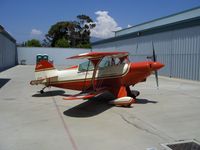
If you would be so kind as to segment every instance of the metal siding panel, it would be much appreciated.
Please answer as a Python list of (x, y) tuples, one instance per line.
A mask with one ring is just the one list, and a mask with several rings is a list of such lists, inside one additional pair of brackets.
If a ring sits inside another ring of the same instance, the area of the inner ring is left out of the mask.
[(197, 41), (196, 48), (198, 51), (197, 56), (198, 54), (198, 61), (197, 59), (198, 62), (198, 66), (197, 64), (198, 72), (197, 70), (198, 75), (196, 76), (198, 76), (198, 80), (200, 80), (200, 32), (198, 29), (199, 34), (198, 32)]
[(177, 59), (173, 71), (173, 76), (188, 79), (194, 79), (196, 75), (195, 76), (195, 72), (193, 68), (194, 66), (193, 60), (195, 59), (195, 54), (197, 51), (197, 50), (194, 45), (197, 34), (194, 33), (196, 33), (195, 30), (196, 30), (200, 27), (196, 28), (198, 27), (194, 28), (187, 29), (177, 30), (173, 32), (173, 49), (172, 53), (175, 55), (180, 55), (175, 59)]
[(3, 35), (1, 33), (0, 35), (0, 71), (3, 70), (3, 41), (2, 38), (3, 40)]
[(169, 68), (171, 69), (171, 77), (174, 77), (175, 75), (174, 71), (175, 72), (174, 70), (175, 66), (175, 55), (171, 55), (171, 59), (172, 59), (171, 63), (173, 64), (173, 67)]
[(92, 51), (103, 51), (101, 52), (106, 51), (112, 51), (116, 50), (116, 46), (117, 42), (114, 42), (110, 43), (100, 45), (94, 46), (93, 45)]
[(200, 52), (198, 55), (198, 61), (197, 59), (198, 63), (198, 66), (197, 64), (198, 68), (198, 72), (197, 70), (198, 75), (196, 76), (198, 76), (198, 80), (200, 80)]
[(191, 62), (192, 66), (191, 64), (191, 70), (190, 71), (194, 74), (191, 76), (190, 77), (191, 80), (195, 80), (196, 76), (195, 71), (195, 63), (196, 59), (194, 54), (192, 55), (191, 56)]
[(200, 34), (198, 37), (198, 42), (197, 43), (199, 43), (199, 44), (197, 44), (198, 46), (197, 45), (198, 53), (198, 55), (197, 53), (198, 57), (198, 66), (197, 64), (198, 68), (198, 80), (200, 80), (200, 39)]
[[(195, 78), (194, 64), (195, 56), (193, 53), (191, 56), (190, 54), (190, 62), (191, 66), (189, 66), (188, 78), (192, 80), (196, 79)], [(191, 74), (191, 75), (190, 76), (190, 74)]]
[(194, 72), (194, 80), (198, 80), (198, 70), (197, 66), (198, 62), (198, 55), (196, 55), (195, 54), (194, 59), (195, 57), (193, 70)]
[(192, 58), (192, 62), (190, 63), (192, 63), (191, 72), (193, 72), (193, 76), (191, 76), (191, 80), (195, 80), (196, 76), (195, 71), (195, 64), (196, 58), (194, 54), (190, 57)]
[(1, 33), (0, 35), (0, 71), (1, 71), (10, 67), (14, 66), (16, 61), (15, 62), (16, 58), (15, 56), (16, 52), (16, 47), (15, 43), (14, 43), (9, 39), (3, 35)]
[(5, 50), (6, 46), (5, 37), (3, 35), (2, 42), (2, 67), (3, 71), (6, 66), (5, 61), (5, 55), (6, 57)]
[(196, 55), (195, 68), (195, 73), (196, 77), (195, 80), (200, 80), (199, 75), (199, 65), (200, 67), (199, 62), (199, 55)]
[[(130, 52), (131, 56), (130, 57), (132, 61), (142, 61), (146, 60), (146, 56), (152, 55), (152, 41), (153, 41), (158, 61), (159, 61), (165, 64), (165, 67), (159, 71), (160, 74), (166, 76), (170, 76), (178, 78), (190, 79), (195, 80), (200, 80), (200, 25), (195, 27), (188, 28), (177, 30), (175, 30), (168, 32), (159, 33), (151, 35), (134, 38), (120, 41), (119, 43), (115, 43), (116, 48)], [(109, 42), (105, 46), (109, 47)], [(113, 41), (110, 46), (113, 46)], [(138, 48), (136, 51), (136, 46)]]
[(181, 78), (189, 79), (190, 77), (190, 68), (192, 68), (188, 66), (191, 66), (191, 55), (189, 54), (183, 54), (183, 58), (184, 56), (183, 61), (183, 63), (182, 61), (184, 69), (183, 72), (184, 76)]
[(183, 78), (185, 73), (184, 70), (185, 67), (183, 66), (185, 65), (183, 59), (184, 59), (184, 55), (182, 54), (183, 55), (178, 55), (180, 59), (180, 61), (178, 61), (178, 66), (180, 66), (179, 69), (179, 78)]
[(195, 73), (195, 77), (194, 80), (199, 80), (198, 77), (198, 56), (196, 54), (195, 59), (195, 65), (194, 69)]
[(195, 59), (195, 55), (193, 54), (190, 56), (191, 62), (190, 72), (188, 74), (192, 73), (192, 75), (189, 75), (189, 77), (191, 80), (195, 80), (195, 73), (194, 69), (195, 65), (194, 66)]
[(190, 71), (192, 67), (192, 65), (190, 68), (189, 63), (191, 66), (192, 61), (191, 63), (191, 55), (185, 54), (183, 54), (183, 60), (182, 61), (183, 65), (182, 63), (183, 66), (182, 67), (184, 68), (183, 72), (184, 76), (181, 78), (190, 79), (191, 75), (190, 77)]

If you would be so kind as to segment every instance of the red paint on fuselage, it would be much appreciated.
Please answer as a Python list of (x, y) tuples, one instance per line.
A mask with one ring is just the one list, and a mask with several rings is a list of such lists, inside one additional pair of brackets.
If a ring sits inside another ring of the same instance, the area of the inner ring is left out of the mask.
[[(78, 90), (80, 91), (90, 88), (91, 84), (91, 79), (87, 79), (89, 80), (84, 80), (68, 81), (64, 81), (52, 83), (50, 83), (50, 86), (53, 86), (61, 88), (69, 89), (74, 90)], [(120, 85), (120, 78), (118, 77), (116, 78), (109, 78), (99, 79), (95, 79), (95, 86), (96, 88), (100, 87), (104, 87), (104, 86), (108, 87), (112, 87), (113, 85), (117, 86), (115, 85)]]
[[(121, 76), (117, 76), (102, 78), (96, 78), (94, 83), (96, 88), (101, 87), (108, 87), (111, 89), (117, 89), (123, 86), (127, 87), (125, 86), (135, 85), (136, 83), (144, 81), (151, 73), (152, 71), (157, 70), (163, 67), (164, 65), (160, 63), (156, 62), (139, 62), (137, 63), (129, 63), (129, 67), (130, 67), (128, 71), (125, 75)], [(63, 81), (54, 83), (50, 83), (51, 86), (53, 86), (68, 89), (77, 90), (81, 91), (90, 87), (91, 85), (91, 79), (86, 80), (82, 79), (83, 80), (69, 81)]]

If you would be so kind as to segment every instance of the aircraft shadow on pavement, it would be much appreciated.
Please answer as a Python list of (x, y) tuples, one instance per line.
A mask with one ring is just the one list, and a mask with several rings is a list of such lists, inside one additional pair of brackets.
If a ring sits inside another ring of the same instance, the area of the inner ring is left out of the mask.
[(53, 90), (51, 91), (46, 91), (43, 93), (42, 94), (40, 93), (39, 92), (31, 96), (34, 97), (45, 97), (58, 96), (68, 96), (70, 95), (66, 95), (64, 90)]
[[(113, 107), (113, 105), (109, 104), (108, 101), (113, 99), (112, 95), (110, 95), (107, 93), (108, 94), (104, 94), (97, 97), (95, 97), (82, 103), (63, 112), (64, 115), (72, 117), (78, 117), (82, 118), (87, 117), (92, 117), (97, 115)], [(43, 97), (60, 96), (71, 96), (64, 93), (66, 92), (63, 90), (53, 90), (51, 91), (47, 91), (42, 94), (38, 93), (31, 96), (34, 97)], [(136, 103), (133, 104), (134, 107), (134, 104), (143, 104), (152, 103), (156, 104), (157, 102), (158, 101), (153, 101), (145, 99), (136, 99)], [(132, 108), (131, 106), (130, 108)]]
[(0, 88), (1, 88), (11, 79), (8, 78), (0, 78)]
[[(64, 115), (72, 117), (91, 117), (99, 114), (113, 107), (113, 105), (111, 105), (107, 102), (111, 99), (110, 98), (100, 97), (102, 96), (95, 98), (94, 98), (80, 104), (63, 112)], [(158, 102), (156, 101), (152, 101), (145, 99), (136, 99), (136, 103), (133, 104), (133, 106), (126, 108), (126, 109), (135, 107), (134, 106), (134, 104), (143, 104), (152, 103), (156, 104)], [(124, 108), (123, 106), (122, 108)]]
[(92, 117), (101, 113), (113, 107), (114, 106), (108, 103), (109, 99), (110, 101), (110, 96), (109, 98), (104, 96), (98, 96), (100, 97), (96, 97), (86, 101), (87, 102), (84, 102), (78, 105), (63, 112), (64, 115), (72, 117), (78, 117), (82, 118), (87, 117)]
[(138, 99), (137, 97), (135, 105), (136, 104), (144, 104), (151, 103), (155, 104), (159, 102), (155, 101), (153, 101), (146, 99)]

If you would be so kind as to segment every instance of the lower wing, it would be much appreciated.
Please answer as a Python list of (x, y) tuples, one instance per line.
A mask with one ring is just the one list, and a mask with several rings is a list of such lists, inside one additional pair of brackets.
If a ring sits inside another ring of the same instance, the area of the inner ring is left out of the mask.
[(101, 94), (108, 92), (109, 91), (104, 88), (99, 89), (86, 91), (80, 93), (75, 95), (69, 96), (62, 98), (65, 100), (73, 100), (86, 99), (90, 99)]

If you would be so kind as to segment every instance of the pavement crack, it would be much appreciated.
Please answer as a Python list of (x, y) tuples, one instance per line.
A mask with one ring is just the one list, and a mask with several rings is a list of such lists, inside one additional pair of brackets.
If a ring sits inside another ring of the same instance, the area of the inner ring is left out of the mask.
[[(137, 124), (139, 123), (135, 123), (128, 120), (124, 115), (120, 114), (119, 115), (123, 121), (124, 121), (128, 124), (140, 130), (148, 133), (158, 137), (161, 139), (165, 140), (164, 141), (173, 139), (173, 138), (167, 135), (164, 135), (164, 133), (162, 133), (155, 128), (149, 125), (148, 124), (148, 127), (147, 127), (144, 126), (147, 125), (146, 123), (135, 117), (134, 118), (141, 122), (141, 127), (140, 125)], [(142, 125), (142, 124), (146, 124), (145, 125)], [(150, 128), (149, 129), (147, 128), (149, 127)]]
[(119, 114), (122, 119), (123, 120), (127, 123), (137, 128), (138, 129), (143, 130), (145, 129), (143, 129), (137, 125), (131, 122), (127, 119), (121, 114)]
[(56, 102), (55, 97), (52, 97), (53, 102), (56, 108), (56, 110), (60, 118), (64, 128), (68, 136), (74, 150), (78, 150), (76, 143), (69, 129), (69, 128), (64, 120), (64, 119), (60, 111), (58, 104)]

